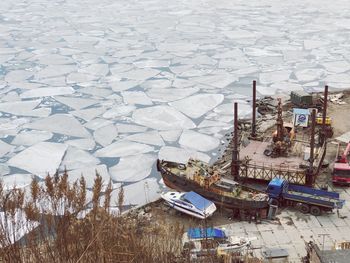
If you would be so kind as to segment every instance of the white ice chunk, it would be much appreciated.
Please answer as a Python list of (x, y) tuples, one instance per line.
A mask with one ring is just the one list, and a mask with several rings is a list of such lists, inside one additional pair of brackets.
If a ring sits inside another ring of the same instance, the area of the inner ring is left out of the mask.
[[(160, 198), (160, 189), (156, 178), (148, 178), (137, 182), (123, 187), (124, 193), (124, 205), (132, 205), (138, 207), (147, 204), (147, 203), (155, 201)], [(117, 203), (119, 191), (121, 191), (117, 188), (112, 194), (111, 200), (116, 200), (115, 202)]]
[(149, 131), (151, 132), (140, 133), (131, 135), (125, 138), (126, 139), (132, 141), (148, 144), (159, 146), (163, 146), (164, 144), (164, 142), (158, 131)]
[(164, 78), (160, 79), (154, 79), (148, 80), (139, 85), (145, 89), (149, 89), (153, 88), (158, 89), (170, 88), (172, 85), (172, 81), (168, 79), (163, 79)]
[(113, 123), (112, 121), (100, 118), (95, 118), (97, 119), (94, 119), (84, 124), (85, 127), (89, 129), (94, 130), (94, 131), (104, 126), (106, 126)]
[(271, 96), (276, 94), (276, 89), (277, 91), (276, 87), (272, 88), (273, 87), (268, 87), (259, 85), (259, 86), (256, 87), (256, 89), (258, 92), (259, 93), (263, 96)]
[[(112, 94), (113, 92), (112, 90), (104, 88), (94, 87), (89, 86), (89, 87), (82, 88), (77, 91), (87, 94), (89, 94), (95, 96), (104, 98)], [(90, 83), (89, 84), (90, 86)]]
[(90, 106), (98, 103), (98, 101), (93, 99), (84, 98), (76, 97), (70, 97), (56, 96), (55, 99), (56, 100), (61, 103), (67, 105), (67, 106), (76, 110), (79, 110)]
[(69, 112), (76, 117), (78, 117), (86, 121), (90, 121), (98, 116), (100, 116), (104, 111), (105, 113), (105, 108), (103, 107), (95, 107), (91, 108), (85, 109), (73, 111)]
[(2, 176), (10, 173), (10, 169), (7, 165), (3, 164), (0, 163), (0, 176)]
[(310, 50), (315, 49), (321, 47), (322, 47), (329, 44), (327, 41), (323, 40), (304, 40), (304, 47), (306, 50)]
[(32, 130), (30, 131), (25, 131), (20, 133), (12, 140), (11, 144), (16, 145), (24, 145), (28, 146), (33, 145), (39, 142), (46, 141), (52, 138), (53, 134), (51, 132), (45, 131)]
[(123, 105), (119, 106), (116, 106), (110, 109), (103, 114), (103, 118), (112, 119), (123, 116), (123, 117), (127, 116), (136, 109), (136, 107), (132, 105)]
[(302, 82), (308, 82), (320, 79), (322, 77), (326, 74), (325, 73), (323, 69), (318, 69), (314, 68), (316, 69), (305, 69), (298, 71), (295, 72), (295, 74), (298, 80)]
[(111, 179), (107, 169), (106, 165), (102, 164), (101, 165), (93, 166), (94, 165), (84, 167), (84, 168), (73, 170), (68, 172), (68, 181), (73, 184), (75, 182), (81, 178), (81, 176), (83, 176), (85, 180), (86, 184), (86, 188), (93, 188), (95, 177), (96, 179), (96, 173), (97, 173), (102, 177), (102, 181), (103, 185), (107, 185)]
[(175, 109), (171, 107), (163, 105), (165, 106), (158, 106), (143, 108), (138, 109), (134, 111), (132, 117), (136, 123), (149, 127), (153, 129), (160, 130), (180, 129), (188, 129), (195, 128), (195, 124), (191, 120)]
[(212, 150), (219, 146), (220, 140), (211, 136), (206, 135), (190, 130), (184, 130), (179, 140), (180, 145), (184, 147), (189, 148), (200, 151), (205, 152)]
[(72, 146), (69, 146), (64, 157), (60, 166), (60, 169), (63, 170), (65, 169), (70, 170), (83, 168), (89, 166), (96, 165), (100, 163), (99, 159), (98, 159), (87, 152)]
[(342, 60), (341, 61), (337, 61), (327, 62), (322, 63), (322, 64), (328, 71), (336, 73), (342, 73), (350, 70), (350, 63), (346, 61)]
[(141, 155), (130, 156), (121, 158), (118, 164), (114, 166), (109, 169), (111, 176), (114, 181), (129, 182), (134, 182), (139, 181), (147, 177), (151, 173), (152, 167), (154, 163), (157, 158), (157, 155), (151, 154), (139, 154)]
[(69, 140), (65, 141), (65, 144), (76, 147), (80, 149), (89, 151), (94, 149), (95, 147), (95, 141), (91, 139), (76, 139), (74, 140)]
[(76, 66), (72, 65), (50, 65), (48, 66), (37, 73), (35, 75), (35, 79), (40, 79), (54, 77), (58, 76), (65, 75), (72, 72), (76, 70)]
[(139, 68), (157, 68), (168, 67), (170, 64), (171, 63), (167, 60), (141, 60), (133, 63)]
[(55, 173), (59, 166), (68, 146), (63, 144), (46, 142), (40, 142), (24, 150), (13, 157), (8, 161), (8, 165), (22, 169), (27, 171), (33, 174), (41, 177), (45, 177), (48, 173), (52, 175)]
[(151, 100), (144, 92), (140, 91), (123, 91), (125, 92), (121, 92), (121, 94), (123, 97), (124, 103), (126, 104), (145, 105), (151, 105), (153, 104)]
[(12, 175), (2, 176), (0, 177), (0, 181), (2, 181), (4, 188), (4, 189), (9, 190), (16, 188), (16, 189), (21, 188), (23, 188), (30, 185), (34, 177), (33, 175), (29, 174), (10, 174)]
[(25, 70), (15, 70), (8, 72), (5, 77), (5, 81), (12, 83), (19, 82), (21, 82), (33, 76), (33, 72)]
[(173, 106), (188, 116), (192, 118), (198, 118), (217, 106), (218, 105), (224, 100), (224, 96), (221, 94), (199, 94), (177, 101), (169, 103), (171, 104), (169, 105)]
[(127, 72), (120, 73), (123, 78), (125, 78), (133, 80), (138, 80), (143, 81), (148, 79), (154, 77), (159, 74), (160, 71), (153, 69), (138, 69), (134, 70), (131, 70)]
[(168, 102), (182, 99), (187, 97), (199, 91), (199, 88), (195, 87), (193, 88), (186, 88), (182, 89), (176, 88), (154, 88), (150, 89), (146, 92), (147, 94), (152, 100), (162, 102)]
[(148, 145), (134, 142), (125, 140), (121, 141), (118, 141), (111, 144), (110, 145), (95, 152), (96, 157), (113, 157), (113, 158), (139, 154), (154, 151), (154, 148)]
[(12, 150), (13, 150), (14, 146), (10, 145), (6, 143), (1, 140), (0, 141), (0, 157), (4, 156), (6, 154)]
[(207, 155), (203, 153), (189, 150), (190, 149), (184, 149), (175, 147), (167, 146), (163, 146), (158, 153), (159, 159), (164, 160), (172, 161), (174, 162), (187, 163), (190, 157), (191, 158), (198, 159), (203, 161), (207, 163), (209, 162), (211, 158)]
[(141, 82), (137, 81), (132, 81), (132, 80), (130, 81), (122, 81), (114, 82), (110, 83), (111, 88), (112, 86), (113, 91), (118, 92), (130, 89), (137, 86)]
[(117, 129), (119, 133), (130, 133), (145, 132), (148, 128), (146, 127), (137, 125), (129, 124), (117, 123), (119, 124), (116, 124)]
[(51, 88), (42, 88), (34, 89), (23, 92), (20, 96), (22, 99), (40, 97), (52, 96), (61, 95), (73, 94), (75, 90), (71, 87), (53, 87)]
[(33, 110), (36, 107), (41, 103), (41, 100), (30, 100), (26, 101), (20, 101), (10, 102), (0, 103), (0, 111), (10, 113), (16, 115), (27, 115), (26, 112), (29, 111)]
[(327, 76), (324, 80), (327, 83), (333, 83), (331, 82), (338, 83), (346, 83), (347, 85), (347, 89), (349, 85), (348, 85), (350, 82), (350, 75), (346, 73), (343, 73), (339, 74), (335, 74)]
[(65, 114), (55, 114), (43, 119), (38, 120), (32, 123), (26, 124), (25, 127), (27, 128), (48, 131), (63, 134), (71, 136), (82, 137), (90, 137), (90, 133), (81, 125), (79, 121), (74, 118), (73, 116)]
[(198, 77), (192, 78), (190, 79), (201, 84), (208, 85), (218, 88), (224, 88), (228, 86), (230, 84), (238, 80), (237, 76), (236, 76), (229, 74), (219, 74), (215, 75), (211, 75)]
[(259, 76), (260, 83), (265, 84), (274, 83), (289, 80), (291, 72), (290, 70), (278, 70), (280, 71), (275, 71), (260, 73)]
[(109, 70), (108, 64), (93, 64), (81, 69), (78, 71), (83, 72), (91, 75), (102, 76), (106, 76), (108, 74)]
[(112, 142), (118, 135), (118, 131), (114, 124), (109, 124), (111, 125), (104, 126), (94, 131), (93, 135), (97, 143), (98, 143), (103, 146), (106, 146), (112, 143)]
[(72, 72), (74, 73), (70, 73), (66, 78), (67, 83), (70, 84), (83, 83), (95, 80), (99, 79), (98, 78), (97, 76), (90, 74), (78, 72)]

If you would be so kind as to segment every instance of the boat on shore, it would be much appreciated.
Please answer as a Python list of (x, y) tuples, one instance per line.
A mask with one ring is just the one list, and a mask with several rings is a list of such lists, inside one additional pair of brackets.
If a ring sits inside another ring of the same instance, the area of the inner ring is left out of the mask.
[(192, 192), (172, 192), (162, 193), (160, 198), (164, 199), (169, 206), (179, 211), (195, 217), (201, 219), (205, 219), (209, 217), (216, 211), (216, 207), (213, 202), (206, 199), (195, 192), (191, 191)]
[(161, 175), (166, 186), (173, 189), (186, 192), (190, 191), (194, 191), (200, 195), (214, 202), (218, 206), (222, 206), (231, 209), (248, 211), (251, 213), (257, 212), (268, 207), (268, 195), (250, 189), (230, 179), (221, 177), (218, 170), (213, 171), (208, 165), (198, 160), (190, 159), (187, 164), (173, 162), (161, 160), (157, 160), (157, 168)]

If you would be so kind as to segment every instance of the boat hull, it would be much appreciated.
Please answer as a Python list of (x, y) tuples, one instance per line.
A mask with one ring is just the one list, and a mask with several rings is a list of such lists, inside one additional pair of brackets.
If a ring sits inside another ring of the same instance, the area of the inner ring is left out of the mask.
[(168, 170), (162, 165), (161, 161), (157, 160), (157, 168), (161, 175), (166, 186), (176, 190), (185, 192), (194, 191), (200, 195), (214, 202), (217, 206), (221, 207), (225, 207), (231, 209), (254, 210), (258, 210), (263, 209), (268, 207), (268, 200), (260, 201), (250, 200), (232, 197), (222, 195), (218, 193), (214, 186), (207, 188), (202, 187), (196, 183), (183, 177), (178, 176), (172, 173)]

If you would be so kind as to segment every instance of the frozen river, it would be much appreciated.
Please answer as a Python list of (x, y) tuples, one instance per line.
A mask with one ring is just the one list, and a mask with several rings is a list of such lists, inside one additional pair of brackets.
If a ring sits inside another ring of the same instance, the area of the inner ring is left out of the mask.
[(18, 186), (27, 187), (33, 175), (40, 180), (48, 173), (68, 168), (71, 182), (83, 174), (91, 188), (96, 169), (106, 182), (112, 178), (116, 191), (124, 183), (125, 204), (139, 205), (157, 198), (162, 185), (154, 167), (154, 162), (158, 158), (185, 162), (191, 156), (208, 162), (214, 158), (216, 150), (223, 141), (223, 136), (231, 128), (233, 101), (239, 102), (240, 117), (250, 116), (251, 108), (249, 103), (251, 80), (257, 79), (259, 95), (287, 94), (292, 90), (322, 90), (325, 82), (333, 89), (350, 88), (350, 1), (226, 1), (168, 1), (68, 0), (64, 1), (46, 0), (1, 0), (0, 8), (0, 174), (8, 187)]

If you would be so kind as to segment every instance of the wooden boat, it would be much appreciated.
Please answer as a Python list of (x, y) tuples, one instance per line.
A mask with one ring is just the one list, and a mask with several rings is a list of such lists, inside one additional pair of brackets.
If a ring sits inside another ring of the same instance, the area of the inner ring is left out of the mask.
[(266, 194), (257, 192), (241, 185), (233, 180), (221, 177), (218, 171), (214, 171), (206, 164), (200, 161), (190, 159), (187, 164), (178, 163), (169, 161), (157, 160), (157, 169), (160, 172), (164, 182), (168, 187), (176, 190), (185, 192), (194, 191), (200, 195), (214, 202), (218, 207), (223, 206), (232, 209), (237, 209), (252, 212), (268, 207), (268, 197)]

